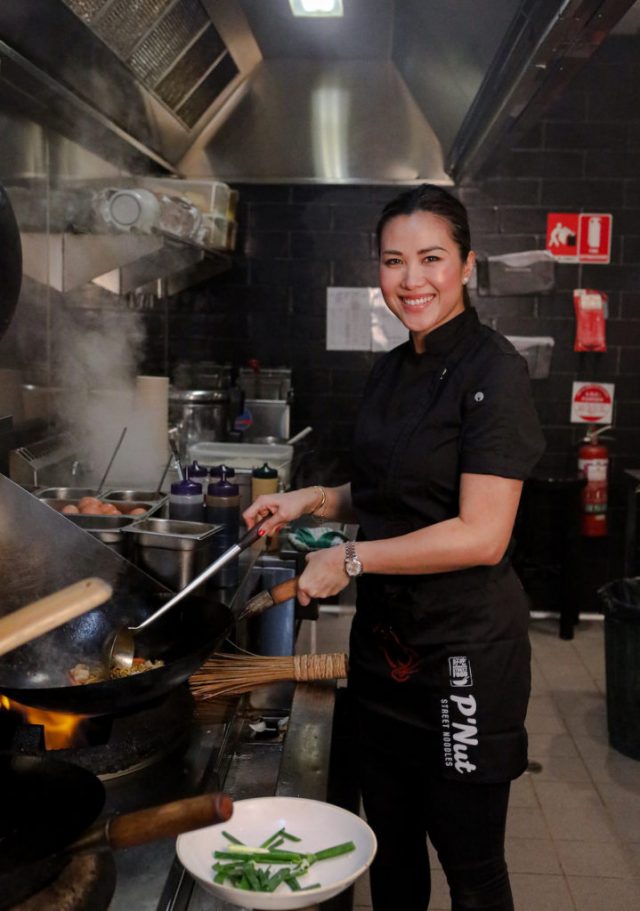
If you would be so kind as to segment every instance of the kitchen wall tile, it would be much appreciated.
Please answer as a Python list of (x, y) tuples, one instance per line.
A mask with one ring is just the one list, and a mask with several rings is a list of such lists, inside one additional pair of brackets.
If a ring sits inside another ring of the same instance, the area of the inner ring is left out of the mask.
[(515, 179), (491, 177), (485, 181), (483, 187), (462, 187), (457, 195), (465, 205), (471, 207), (486, 205), (504, 204), (512, 206), (521, 204), (526, 205), (533, 205), (537, 204), (540, 185), (540, 180), (524, 179)]
[(276, 231), (264, 231), (252, 233), (247, 239), (243, 246), (244, 254), (248, 257), (262, 258), (271, 257), (286, 257), (290, 256), (290, 237), (289, 233), (280, 230)]
[(566, 151), (559, 149), (523, 149), (514, 150), (501, 164), (499, 170), (502, 175), (514, 177), (531, 177), (547, 178), (556, 180), (564, 176), (573, 179), (585, 176), (585, 154), (581, 151)]
[(355, 258), (334, 263), (333, 280), (332, 284), (337, 287), (377, 287), (379, 283), (378, 267), (378, 263), (371, 258), (359, 260)]
[(541, 203), (552, 211), (573, 211), (576, 207), (576, 200), (580, 201), (577, 207), (587, 211), (592, 210), (610, 212), (612, 207), (621, 206), (624, 195), (624, 187), (622, 181), (604, 180), (569, 180), (559, 181), (556, 179), (543, 182), (541, 198)]
[(539, 237), (533, 234), (528, 233), (520, 235), (515, 235), (497, 234), (491, 235), (484, 232), (478, 232), (473, 241), (474, 248), (477, 252), (481, 252), (488, 255), (501, 255), (507, 253), (514, 253), (538, 249), (541, 246)]
[(329, 229), (331, 221), (331, 210), (329, 206), (317, 203), (311, 203), (307, 205), (283, 204), (251, 204), (250, 209), (249, 221), (247, 226), (251, 232), (265, 230), (307, 230), (320, 231)]
[(370, 253), (370, 239), (368, 233), (329, 232), (325, 233), (317, 231), (310, 232), (294, 231), (291, 237), (291, 246), (292, 256), (299, 259), (318, 258), (337, 260), (346, 260), (364, 258)]
[(331, 207), (331, 228), (337, 231), (362, 231), (369, 232), (373, 231), (381, 213), (380, 205), (360, 202), (360, 204), (350, 205), (335, 205)]
[(586, 122), (557, 122), (551, 121), (546, 124), (545, 143), (547, 148), (568, 149), (581, 149), (624, 146), (628, 137), (626, 124), (618, 123), (608, 123), (600, 121), (596, 130), (592, 121)]
[[(505, 234), (537, 234), (542, 240), (546, 235), (547, 209), (531, 206), (504, 206), (500, 207), (498, 215), (501, 232)], [(544, 247), (543, 243), (538, 242), (534, 249), (539, 249)]]

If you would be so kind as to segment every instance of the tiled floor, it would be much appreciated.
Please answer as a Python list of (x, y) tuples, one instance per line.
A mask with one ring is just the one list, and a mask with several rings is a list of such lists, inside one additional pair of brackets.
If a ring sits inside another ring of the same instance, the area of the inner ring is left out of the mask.
[[(540, 772), (528, 772), (513, 784), (507, 831), (507, 855), (517, 911), (633, 911), (640, 908), (640, 761), (627, 758), (608, 746), (606, 722), (603, 623), (582, 621), (572, 642), (558, 639), (556, 620), (533, 620), (530, 627), (533, 650), (533, 689), (527, 722), (530, 744), (530, 759), (541, 766)], [(350, 613), (323, 613), (317, 626), (316, 651), (346, 651)], [(429, 911), (447, 911), (451, 907), (445, 880), (432, 849), (433, 889)], [(356, 886), (355, 907), (360, 911), (371, 907), (366, 877), (361, 879)]]

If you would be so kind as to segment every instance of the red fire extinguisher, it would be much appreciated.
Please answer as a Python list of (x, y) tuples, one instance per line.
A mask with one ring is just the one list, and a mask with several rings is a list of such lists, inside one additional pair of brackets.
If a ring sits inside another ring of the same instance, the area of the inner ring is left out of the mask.
[(586, 536), (593, 537), (607, 536), (607, 514), (609, 453), (607, 448), (599, 439), (599, 435), (605, 431), (611, 429), (611, 425), (599, 428), (590, 428), (579, 449), (578, 456), (578, 470), (588, 481), (582, 490), (581, 503), (581, 533)]

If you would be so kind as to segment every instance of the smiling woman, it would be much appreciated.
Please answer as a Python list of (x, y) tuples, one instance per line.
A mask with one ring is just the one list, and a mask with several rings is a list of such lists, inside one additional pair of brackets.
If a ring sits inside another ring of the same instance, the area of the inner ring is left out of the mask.
[(320, 505), (317, 487), (259, 497), (244, 515), (249, 525), (269, 511), (264, 531), (321, 507), (324, 520), (356, 518), (359, 539), (311, 553), (298, 583), (298, 600), (333, 596), (357, 576), (357, 601), (350, 642), (348, 691), (353, 711), (354, 752), (358, 759), (363, 805), (380, 847), (370, 870), (374, 911), (423, 911), (429, 905), (430, 885), (426, 834), (437, 850), (457, 911), (480, 907), (512, 911), (513, 905), (504, 854), (504, 835), (510, 780), (521, 775), (527, 765), (525, 718), (529, 689), (528, 602), (509, 562), (510, 541), (522, 485), (542, 452), (543, 440), (533, 405), (525, 361), (505, 338), (480, 323), (464, 287), (474, 264), (465, 209), (451, 194), (438, 186), (422, 185), (393, 199), (384, 210), (378, 225), (380, 283), (385, 303), (410, 332), (410, 339), (378, 359), (369, 378), (353, 433), (352, 483), (324, 490)]
[(426, 334), (463, 312), (465, 305), (463, 290), (475, 263), (475, 255), (471, 250), (464, 259), (447, 223), (443, 218), (426, 211), (420, 211), (407, 215), (399, 215), (389, 220), (381, 229), (380, 284), (383, 296), (389, 308), (410, 331), (416, 351), (424, 351), (424, 341)]

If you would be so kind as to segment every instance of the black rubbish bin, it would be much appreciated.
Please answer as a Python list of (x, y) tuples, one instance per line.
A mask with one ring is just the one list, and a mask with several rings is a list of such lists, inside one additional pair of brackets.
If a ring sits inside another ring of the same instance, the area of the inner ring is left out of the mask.
[(607, 718), (610, 744), (623, 755), (640, 760), (640, 577), (622, 579), (606, 584), (598, 590), (605, 618), (605, 651)]

